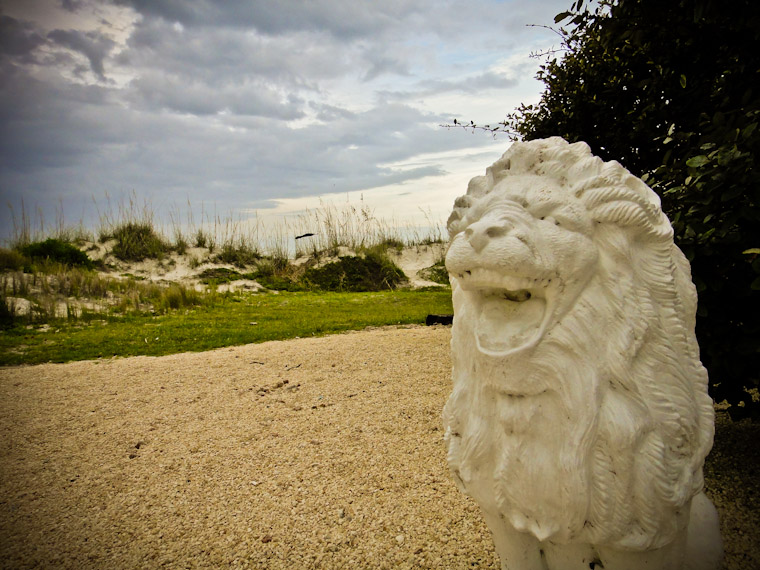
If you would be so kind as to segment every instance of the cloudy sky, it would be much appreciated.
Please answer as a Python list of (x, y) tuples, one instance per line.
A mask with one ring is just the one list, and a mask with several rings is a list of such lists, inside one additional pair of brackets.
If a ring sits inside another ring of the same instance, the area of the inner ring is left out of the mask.
[(12, 205), (18, 220), (22, 196), (28, 211), (42, 210), (49, 226), (62, 206), (66, 222), (92, 225), (103, 210), (130, 196), (149, 203), (160, 216), (178, 206), (264, 217), (295, 212), (320, 203), (365, 202), (378, 216), (403, 220), (426, 213), (443, 220), (470, 177), (481, 173), (509, 144), (507, 138), (438, 127), (455, 119), (494, 124), (521, 103), (537, 102), (542, 86), (533, 78), (541, 61), (529, 54), (556, 46), (557, 36), (540, 25), (552, 25), (554, 15), (570, 7), (569, 0), (0, 0), (0, 224), (8, 234)]

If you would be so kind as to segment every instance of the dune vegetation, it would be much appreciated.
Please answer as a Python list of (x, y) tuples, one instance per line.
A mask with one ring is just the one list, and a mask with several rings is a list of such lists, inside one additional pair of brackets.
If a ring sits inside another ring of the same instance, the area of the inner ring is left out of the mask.
[[(117, 355), (160, 354), (311, 335), (375, 326), (424, 322), (427, 313), (451, 312), (447, 278), (442, 265), (444, 245), (437, 225), (426, 235), (402, 233), (402, 229), (376, 217), (366, 208), (325, 206), (321, 210), (304, 212), (300, 218), (270, 230), (231, 217), (206, 219), (201, 223), (172, 224), (168, 231), (155, 222), (154, 212), (147, 205), (137, 208), (134, 200), (117, 214), (102, 215), (98, 228), (68, 227), (61, 222), (46, 232), (41, 222), (34, 230), (23, 207), (14, 222), (14, 234), (0, 254), (0, 365), (74, 360)], [(418, 259), (430, 259), (408, 276), (399, 264), (410, 249)]]

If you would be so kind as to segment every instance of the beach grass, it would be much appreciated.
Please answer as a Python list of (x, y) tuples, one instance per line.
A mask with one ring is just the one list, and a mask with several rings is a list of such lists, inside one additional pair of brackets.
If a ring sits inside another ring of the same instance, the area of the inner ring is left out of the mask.
[(128, 262), (146, 258), (159, 259), (172, 252), (183, 254), (191, 246), (206, 248), (221, 261), (243, 266), (263, 256), (280, 259), (334, 255), (341, 246), (357, 251), (399, 244), (406, 246), (426, 245), (445, 242), (443, 226), (431, 213), (421, 209), (412, 219), (402, 220), (379, 216), (364, 201), (337, 203), (319, 201), (321, 206), (265, 220), (254, 210), (229, 211), (225, 215), (188, 202), (184, 207), (175, 204), (166, 208), (158, 208), (148, 199), (141, 199), (133, 192), (115, 202), (106, 194), (104, 204), (96, 203), (98, 219), (92, 228), (81, 219), (73, 225), (64, 218), (62, 202), (56, 207), (53, 224), (47, 221), (40, 207), (30, 209), (22, 199), (18, 205), (8, 204), (12, 221), (8, 234), (0, 237), (10, 249), (19, 249), (31, 243), (51, 238), (76, 244), (114, 240), (113, 255)]

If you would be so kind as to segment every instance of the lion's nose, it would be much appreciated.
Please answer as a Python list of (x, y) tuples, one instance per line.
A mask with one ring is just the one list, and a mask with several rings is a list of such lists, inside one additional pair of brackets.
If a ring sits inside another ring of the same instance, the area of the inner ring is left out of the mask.
[(472, 248), (478, 253), (484, 249), (491, 239), (503, 236), (508, 233), (509, 227), (506, 222), (495, 223), (491, 220), (481, 220), (468, 227), (465, 231), (465, 235)]

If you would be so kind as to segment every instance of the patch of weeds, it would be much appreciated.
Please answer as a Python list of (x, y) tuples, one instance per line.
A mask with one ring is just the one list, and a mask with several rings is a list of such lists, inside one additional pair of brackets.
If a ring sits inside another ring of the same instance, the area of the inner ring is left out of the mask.
[(249, 278), (256, 280), (259, 284), (268, 289), (279, 291), (289, 291), (293, 292), (306, 290), (309, 288), (299, 280), (300, 275), (295, 272), (286, 259), (280, 257), (264, 258), (257, 264), (257, 268), (255, 272), (249, 275)]
[(124, 278), (131, 279), (137, 281), (145, 281), (146, 277), (142, 276), (138, 276), (130, 273), (123, 273), (119, 275)]
[(242, 274), (235, 270), (222, 267), (216, 268), (209, 268), (196, 275), (202, 283), (209, 285), (217, 285), (223, 283), (227, 283), (235, 280), (245, 278)]
[(213, 241), (209, 234), (202, 229), (198, 228), (196, 232), (194, 237), (194, 241), (195, 247), (200, 248), (207, 248), (211, 251), (213, 251), (214, 247)]
[(184, 255), (187, 251), (189, 244), (184, 235), (178, 233), (175, 238), (174, 249), (179, 255)]
[(407, 278), (401, 269), (385, 256), (375, 252), (369, 252), (364, 256), (345, 256), (336, 261), (317, 268), (309, 268), (304, 272), (303, 281), (314, 288), (326, 291), (350, 292), (375, 291), (394, 289), (406, 282)]
[(147, 258), (159, 259), (172, 248), (156, 232), (152, 225), (147, 222), (128, 222), (115, 228), (112, 236), (116, 241), (112, 251), (115, 257), (123, 261), (141, 261)]
[(0, 294), (0, 330), (4, 330), (12, 328), (16, 321), (16, 314), (15, 301), (12, 299), (8, 300), (4, 292)]
[(425, 237), (418, 241), (416, 245), (424, 246), (428, 246), (445, 244), (447, 240), (443, 236), (439, 231), (434, 235)]
[(165, 313), (170, 310), (175, 310), (180, 308), (196, 306), (203, 304), (203, 297), (199, 291), (176, 284), (172, 284), (161, 292), (157, 305), (158, 310)]
[(389, 237), (382, 240), (376, 247), (383, 251), (394, 250), (398, 253), (402, 252), (405, 246), (404, 242), (397, 238)]
[(443, 287), (437, 286), (423, 286), (414, 289), (415, 292), (425, 293), (426, 292), (434, 292), (447, 291), (447, 289)]
[(50, 238), (44, 241), (30, 243), (21, 248), (20, 253), (33, 260), (38, 260), (48, 262), (59, 263), (66, 266), (75, 267), (83, 267), (89, 269), (93, 269), (93, 263), (88, 255), (70, 243), (53, 238)]
[(293, 276), (295, 268), (291, 266), (288, 259), (283, 257), (274, 256), (272, 257), (261, 258), (257, 264), (255, 274), (259, 277), (275, 275), (288, 275)]
[(29, 264), (29, 260), (16, 250), (0, 248), (0, 270), (21, 270), (24, 266)]
[(275, 274), (266, 276), (261, 276), (254, 274), (254, 279), (261, 285), (270, 290), (295, 292), (308, 290), (307, 286), (297, 280), (293, 280), (285, 276)]
[(377, 255), (382, 257), (386, 257), (389, 251), (400, 254), (403, 250), (405, 246), (401, 240), (394, 238), (386, 238), (376, 244), (360, 247), (358, 251), (366, 255), (371, 254)]
[(435, 264), (419, 271), (418, 274), (423, 279), (444, 285), (450, 285), (448, 270), (446, 269), (444, 260), (440, 260)]
[(241, 268), (255, 264), (262, 256), (252, 247), (244, 243), (235, 244), (231, 242), (227, 242), (221, 246), (219, 252), (215, 255), (214, 260), (218, 262), (231, 264)]
[(19, 296), (24, 297), (29, 295), (30, 281), (35, 285), (37, 276), (36, 274), (29, 276), (20, 271), (11, 272), (5, 273), (0, 277), (0, 293), (5, 294), (9, 292), (15, 297)]
[(271, 264), (275, 273), (281, 273), (288, 272), (290, 264), (288, 257), (284, 254), (279, 254), (277, 255), (273, 255), (267, 259)]

